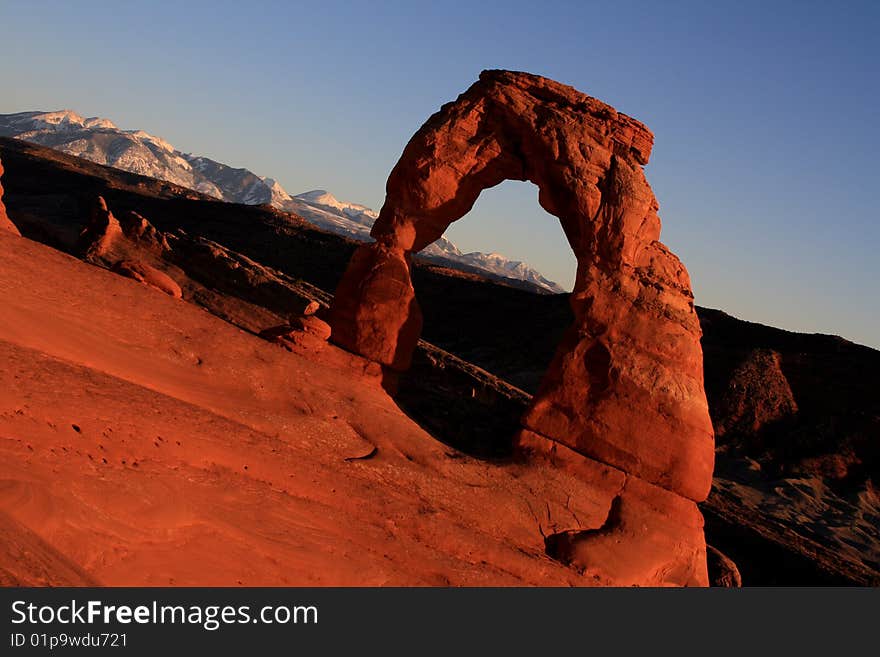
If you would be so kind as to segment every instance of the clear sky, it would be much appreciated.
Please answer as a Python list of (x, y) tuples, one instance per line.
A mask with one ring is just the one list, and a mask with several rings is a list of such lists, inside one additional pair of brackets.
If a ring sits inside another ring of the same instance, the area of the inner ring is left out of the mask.
[[(572, 85), (645, 122), (655, 133), (654, 153), (646, 171), (660, 203), (664, 242), (686, 262), (698, 302), (747, 319), (794, 330), (833, 333), (880, 348), (878, 185), (876, 164), (880, 148), (880, 2), (570, 2), (290, 2), (69, 2), (0, 0), (0, 113), (67, 108), (161, 136), (177, 147), (276, 178), (291, 194), (322, 187), (342, 199), (381, 207), (385, 180), (409, 137), (432, 112), (467, 88), (484, 68), (506, 68), (539, 73)], [(528, 262), (549, 277), (569, 286), (575, 265), (556, 220), (540, 210), (533, 185), (509, 182), (483, 193), (472, 213), (453, 226), (448, 235), (463, 250), (497, 251)]]

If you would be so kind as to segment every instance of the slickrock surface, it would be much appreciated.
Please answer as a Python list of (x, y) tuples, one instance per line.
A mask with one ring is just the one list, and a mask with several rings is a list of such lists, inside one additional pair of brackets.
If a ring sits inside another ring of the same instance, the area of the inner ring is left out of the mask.
[(583, 575), (546, 555), (543, 535), (574, 529), (598, 529), (606, 523), (618, 487), (614, 480), (587, 483), (557, 468), (523, 463), (490, 463), (468, 457), (436, 441), (399, 410), (379, 385), (380, 368), (329, 345), (315, 361), (307, 353), (288, 352), (240, 330), (199, 309), (34, 242), (2, 233), (0, 242), (0, 458), (0, 516), (6, 545), (0, 575), (7, 584), (84, 583), (115, 585), (437, 585), (583, 585), (612, 583), (600, 572)]

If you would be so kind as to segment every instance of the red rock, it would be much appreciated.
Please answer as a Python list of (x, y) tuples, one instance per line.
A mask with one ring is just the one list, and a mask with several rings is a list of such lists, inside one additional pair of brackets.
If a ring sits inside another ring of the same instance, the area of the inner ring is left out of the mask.
[(330, 324), (333, 329), (332, 341), (348, 349), (397, 370), (408, 369), (422, 326), (422, 319), (410, 278), (410, 264), (406, 249), (377, 244), (359, 248), (355, 253), (337, 289), (330, 311)]
[(133, 211), (124, 213), (121, 220), (117, 219), (110, 210), (105, 200), (99, 196), (95, 202), (88, 223), (80, 235), (80, 250), (84, 259), (95, 264), (113, 265), (120, 260), (160, 257), (170, 251), (169, 243), (164, 233), (156, 228), (144, 217)]
[[(17, 235), (21, 235), (18, 229), (15, 225), (9, 218), (6, 212), (5, 206), (2, 200), (3, 196), (3, 191), (2, 182), (0, 182), (0, 230), (5, 230), (13, 233)], [(2, 163), (0, 161), (0, 177), (1, 179), (4, 172)]]
[(123, 223), (116, 219), (103, 197), (98, 196), (92, 210), (89, 222), (80, 234), (79, 247), (83, 260), (101, 266), (105, 266), (114, 272), (142, 283), (178, 299), (183, 296), (181, 287), (175, 280), (153, 264), (162, 262), (161, 256), (170, 249), (164, 234), (152, 226), (145, 218), (134, 212), (125, 213)]
[(5, 512), (0, 511), (0, 531), (4, 537), (0, 546), (0, 586), (6, 587), (69, 586), (99, 586), (98, 582), (87, 574), (78, 566), (55, 549), (32, 530), (18, 522)]
[(422, 320), (410, 277), (410, 256), (442, 236), (451, 223), (467, 214), (482, 191), (507, 179), (531, 181), (539, 187), (539, 204), (559, 219), (579, 264), (571, 303), (575, 318), (523, 420), (524, 426), (580, 453), (698, 502), (709, 494), (714, 456), (713, 432), (703, 385), (701, 334), (687, 272), (679, 260), (659, 241), (658, 204), (641, 168), (649, 159), (654, 136), (643, 124), (570, 87), (532, 74), (486, 70), (469, 90), (434, 114), (414, 135), (388, 178), (386, 200), (371, 233), (377, 242), (358, 249), (338, 287), (330, 315), (334, 343), (394, 369), (406, 369), (418, 339)]
[(179, 285), (169, 276), (156, 268), (144, 263), (129, 260), (127, 261), (120, 261), (113, 266), (112, 271), (126, 277), (131, 278), (177, 299), (182, 298), (182, 291)]
[(627, 477), (624, 487), (614, 500), (606, 522), (598, 529), (565, 531), (547, 538), (548, 553), (603, 585), (626, 586), (708, 586), (705, 540), (703, 533), (703, 519), (695, 503), (671, 492), (635, 477)]
[(130, 211), (125, 213), (120, 221), (120, 225), (124, 235), (130, 240), (136, 242), (140, 246), (158, 253), (163, 253), (171, 248), (170, 247), (164, 233), (153, 226), (146, 218), (134, 211)]
[(548, 555), (569, 565), (602, 585), (625, 586), (708, 586), (705, 540), (702, 515), (694, 502), (672, 492), (584, 456), (561, 444), (524, 429), (517, 438), (519, 450), (532, 464), (544, 459), (557, 468), (570, 473), (595, 488), (612, 492), (606, 520), (600, 527), (591, 529), (574, 528), (555, 532), (544, 538)]
[(80, 234), (80, 249), (85, 260), (95, 263), (107, 258), (115, 242), (119, 240), (123, 234), (122, 229), (118, 221), (109, 209), (104, 197), (98, 196), (93, 206), (88, 224)]
[(716, 548), (707, 544), (707, 561), (710, 584), (712, 587), (735, 588), (742, 587), (742, 579), (738, 568), (735, 562)]
[[(304, 316), (308, 316), (313, 315), (317, 313), (321, 307), (320, 302), (312, 300), (307, 303), (303, 309), (302, 314)], [(328, 335), (329, 338), (329, 332)]]
[(325, 341), (329, 339), (331, 335), (331, 329), (330, 325), (312, 314), (296, 318), (291, 321), (291, 326), (294, 330), (298, 330), (307, 333)]
[[(545, 555), (533, 511), (572, 506), (585, 526), (600, 526), (613, 493), (578, 484), (552, 468), (490, 467), (479, 459), (459, 458), (403, 413), (378, 384), (379, 364), (334, 348), (315, 360), (283, 351), (188, 303), (178, 303), (35, 242), (0, 233), (0, 308), (0, 407), (23, 411), (0, 413), (0, 581), (5, 584), (227, 586), (303, 586), (575, 586), (593, 583)], [(597, 497), (595, 518), (584, 501)]]
[(294, 346), (303, 347), (307, 349), (318, 350), (323, 349), (331, 334), (330, 325), (312, 314), (293, 318), (290, 323), (268, 328), (259, 332), (259, 336), (291, 351)]
[(750, 352), (733, 372), (722, 397), (716, 405), (714, 414), (716, 434), (720, 438), (729, 434), (752, 435), (769, 425), (791, 418), (799, 410), (789, 383), (782, 370), (780, 353), (765, 349), (757, 349)]

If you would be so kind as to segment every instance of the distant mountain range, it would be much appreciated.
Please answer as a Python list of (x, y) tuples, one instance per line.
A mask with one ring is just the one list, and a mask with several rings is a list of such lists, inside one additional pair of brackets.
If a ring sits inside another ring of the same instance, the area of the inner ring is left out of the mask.
[[(357, 240), (366, 241), (377, 213), (366, 206), (338, 200), (326, 190), (316, 190), (290, 196), (275, 179), (259, 176), (245, 168), (237, 168), (203, 157), (179, 151), (166, 141), (141, 130), (120, 130), (111, 120), (96, 117), (85, 118), (70, 110), (51, 112), (34, 111), (0, 115), (0, 136), (11, 137), (36, 143), (104, 165), (174, 183), (225, 201), (253, 205), (268, 204), (285, 211), (295, 213), (319, 227)], [(512, 261), (497, 253), (463, 253), (447, 239), (441, 238), (422, 251), (421, 256), (440, 265), (490, 274), (494, 277), (521, 281), (538, 290), (550, 293), (565, 292), (563, 288), (523, 262)]]

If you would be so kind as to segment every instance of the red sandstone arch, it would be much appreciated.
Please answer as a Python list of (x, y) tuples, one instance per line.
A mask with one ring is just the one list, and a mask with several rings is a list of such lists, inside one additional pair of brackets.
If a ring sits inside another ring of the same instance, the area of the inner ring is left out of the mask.
[(531, 74), (486, 70), (469, 90), (434, 114), (414, 135), (388, 178), (386, 199), (371, 234), (377, 242), (358, 248), (338, 288), (331, 310), (332, 341), (394, 369), (407, 368), (423, 323), (410, 278), (410, 256), (442, 236), (449, 224), (468, 213), (481, 191), (508, 179), (534, 182), (539, 188), (539, 205), (559, 219), (579, 265), (571, 301), (575, 316), (523, 421), (525, 442), (558, 444), (696, 502), (706, 498), (711, 482), (715, 444), (703, 384), (700, 331), (687, 272), (679, 260), (659, 241), (658, 203), (642, 172), (651, 152), (654, 136), (643, 124), (570, 87)]

